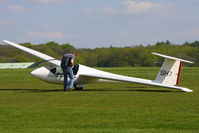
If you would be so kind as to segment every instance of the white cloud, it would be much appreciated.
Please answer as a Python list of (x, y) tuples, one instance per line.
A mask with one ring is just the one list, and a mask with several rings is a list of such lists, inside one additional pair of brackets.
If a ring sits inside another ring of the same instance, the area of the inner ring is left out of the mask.
[(24, 10), (24, 7), (21, 5), (11, 5), (6, 8), (10, 11), (16, 12), (20, 12)]
[(153, 2), (141, 1), (141, 2), (137, 0), (125, 0), (125, 2), (121, 4), (123, 4), (124, 5), (119, 7), (111, 6), (107, 6), (103, 8), (96, 10), (97, 9), (88, 8), (84, 8), (83, 11), (84, 14), (89, 14), (93, 13), (110, 15), (126, 14), (130, 14), (134, 15), (139, 14), (152, 13), (157, 15), (158, 13), (160, 17), (161, 16), (164, 16), (169, 14), (170, 16), (175, 10), (175, 4), (171, 2)]
[(84, 8), (83, 11), (84, 14), (89, 14), (93, 13), (93, 10), (90, 8)]
[(53, 28), (54, 27), (49, 24), (41, 24), (40, 28), (41, 27), (43, 29), (51, 29), (52, 31)]
[(180, 36), (189, 40), (197, 40), (199, 36), (199, 29), (192, 29), (185, 31), (186, 32), (178, 33)]
[(46, 4), (53, 3), (67, 2), (74, 1), (72, 0), (31, 0), (33, 1)]
[(146, 13), (152, 11), (161, 12), (167, 10), (165, 11), (169, 11), (172, 7), (173, 9), (174, 3), (161, 3), (149, 2), (145, 1), (139, 2), (135, 0), (126, 0), (123, 4), (126, 6), (124, 10), (125, 13), (128, 14), (141, 14)]
[(101, 9), (97, 10), (90, 8), (84, 8), (83, 11), (84, 14), (104, 14), (111, 15), (119, 13), (119, 10), (114, 7), (110, 6), (106, 6), (108, 7), (105, 7)]
[(117, 14), (119, 12), (116, 8), (109, 6), (108, 6), (103, 9), (103, 13), (108, 14)]
[(12, 23), (6, 20), (0, 20), (0, 26), (10, 25)]
[(58, 31), (48, 32), (35, 32), (29, 31), (25, 33), (27, 34), (26, 35), (27, 37), (36, 38), (51, 39), (58, 39), (66, 37), (65, 36), (65, 35)]
[(154, 8), (155, 4), (151, 2), (138, 2), (134, 0), (126, 0), (128, 1), (124, 2), (125, 7), (126, 5), (125, 13), (130, 14), (138, 14), (143, 13)]

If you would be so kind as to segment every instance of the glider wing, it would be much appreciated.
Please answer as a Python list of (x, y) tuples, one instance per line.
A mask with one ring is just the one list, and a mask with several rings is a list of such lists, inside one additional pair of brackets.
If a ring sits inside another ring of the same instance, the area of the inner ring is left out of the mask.
[(48, 61), (48, 62), (53, 64), (57, 66), (60, 66), (60, 61), (52, 57), (37, 51), (23, 46), (9, 41), (5, 40), (3, 42), (14, 47), (26, 52), (38, 57), (46, 61)]

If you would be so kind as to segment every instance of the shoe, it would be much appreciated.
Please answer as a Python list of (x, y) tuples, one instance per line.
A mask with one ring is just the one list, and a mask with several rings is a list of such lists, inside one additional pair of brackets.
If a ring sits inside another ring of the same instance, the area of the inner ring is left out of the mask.
[(72, 88), (69, 88), (68, 91), (72, 91)]

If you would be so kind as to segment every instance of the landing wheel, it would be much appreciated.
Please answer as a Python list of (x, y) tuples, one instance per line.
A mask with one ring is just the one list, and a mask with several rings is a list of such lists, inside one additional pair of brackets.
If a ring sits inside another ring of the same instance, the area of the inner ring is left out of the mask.
[(83, 91), (83, 87), (81, 86), (74, 85), (76, 91)]

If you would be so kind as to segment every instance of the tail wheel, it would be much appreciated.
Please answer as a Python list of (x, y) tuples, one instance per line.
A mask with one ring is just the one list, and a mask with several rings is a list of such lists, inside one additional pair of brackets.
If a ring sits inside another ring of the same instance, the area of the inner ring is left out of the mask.
[(75, 85), (74, 84), (75, 90), (79, 91), (83, 91), (83, 86), (79, 86)]

